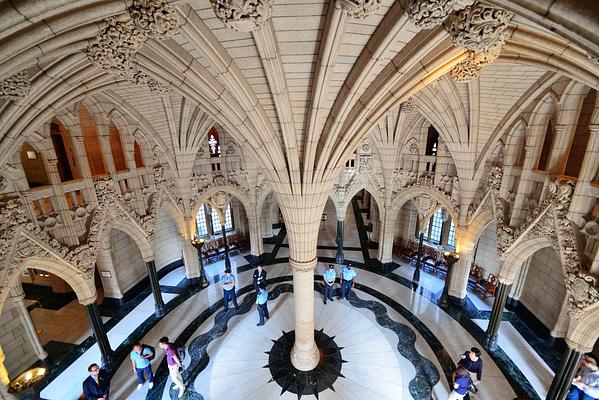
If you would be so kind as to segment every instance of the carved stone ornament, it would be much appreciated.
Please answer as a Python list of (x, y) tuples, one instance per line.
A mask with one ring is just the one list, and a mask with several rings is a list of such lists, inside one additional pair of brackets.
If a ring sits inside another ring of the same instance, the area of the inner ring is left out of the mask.
[(173, 36), (177, 31), (179, 24), (174, 8), (163, 0), (134, 0), (132, 5), (128, 10), (131, 18), (136, 27), (147, 37), (157, 39), (163, 39)]
[(453, 10), (455, 0), (410, 0), (408, 4), (408, 15), (411, 21), (418, 27), (422, 29), (430, 29), (440, 25), (449, 15)]
[(120, 21), (114, 18), (106, 20), (107, 25), (101, 29), (95, 42), (89, 45), (85, 51), (89, 59), (100, 66), (104, 70), (112, 74), (122, 78), (130, 79), (135, 71), (133, 64), (133, 58), (145, 40), (144, 35), (139, 31), (131, 20), (125, 21)]
[(588, 59), (594, 63), (599, 65), (599, 57), (592, 54), (593, 53), (587, 52), (586, 55)]
[(471, 56), (469, 51), (469, 54), (467, 58), (454, 66), (450, 71), (450, 75), (455, 81), (459, 82), (463, 82), (478, 78), (480, 74), (482, 68), (480, 64), (476, 63), (473, 56)]
[(363, 19), (373, 14), (378, 10), (382, 3), (382, 0), (337, 0), (340, 6), (350, 17)]
[(400, 111), (405, 112), (413, 112), (415, 108), (414, 102), (412, 98), (410, 96), (410, 98), (406, 100), (407, 101), (401, 103), (400, 107)]
[(25, 71), (21, 71), (1, 81), (0, 82), (0, 98), (3, 98), (11, 100), (16, 100), (27, 96), (29, 93), (31, 85), (28, 73)]
[(419, 151), (419, 149), (417, 143), (414, 141), (412, 141), (410, 145), (408, 150), (410, 154), (414, 154), (417, 155)]
[(289, 259), (290, 265), (294, 271), (301, 272), (311, 272), (315, 269), (317, 262), (317, 258), (315, 258), (309, 261), (303, 262), (297, 261), (293, 259), (290, 257)]
[(449, 33), (453, 44), (473, 51), (477, 53), (482, 53), (490, 50), (491, 46), (497, 43), (504, 43), (507, 37), (507, 28), (514, 15), (504, 10), (478, 3), (474, 5), (467, 7), (463, 10), (453, 13), (444, 23), (445, 30)]
[(239, 31), (246, 32), (250, 32), (255, 30), (270, 19), (272, 10), (272, 0), (210, 0), (215, 14), (223, 23), (226, 27)]

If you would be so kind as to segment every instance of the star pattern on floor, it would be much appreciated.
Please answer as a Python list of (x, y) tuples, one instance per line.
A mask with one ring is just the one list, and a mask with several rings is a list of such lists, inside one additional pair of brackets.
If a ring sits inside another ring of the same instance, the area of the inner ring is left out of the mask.
[(341, 373), (342, 364), (346, 362), (341, 355), (342, 347), (337, 346), (333, 337), (328, 336), (321, 330), (315, 330), (315, 341), (320, 353), (320, 362), (316, 368), (310, 371), (301, 371), (293, 366), (290, 356), (295, 339), (295, 331), (285, 332), (278, 340), (272, 340), (274, 344), (270, 351), (266, 352), (269, 356), (269, 363), (263, 367), (269, 369), (272, 375), (270, 382), (277, 382), (281, 387), (281, 396), (287, 391), (297, 394), (298, 400), (304, 395), (314, 395), (318, 400), (318, 394), (327, 389), (335, 390), (332, 384), (340, 377), (345, 377)]

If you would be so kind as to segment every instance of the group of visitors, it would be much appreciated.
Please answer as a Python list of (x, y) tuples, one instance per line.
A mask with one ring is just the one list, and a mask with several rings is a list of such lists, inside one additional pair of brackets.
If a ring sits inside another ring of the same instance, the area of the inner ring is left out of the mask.
[[(350, 262), (349, 264), (341, 267), (339, 280), (340, 286), (340, 294), (337, 300), (345, 299), (349, 300), (350, 290), (355, 287), (354, 279), (357, 275)], [(333, 301), (334, 286), (337, 279), (337, 273), (333, 264), (329, 264), (329, 268), (323, 273), (324, 293), (324, 304), (326, 304), (327, 300)]]
[(453, 377), (453, 389), (449, 396), (448, 400), (462, 400), (469, 392), (476, 393), (478, 392), (477, 385), (482, 381), (482, 375), (483, 363), (481, 357), (481, 352), (477, 347), (473, 347), (468, 351), (464, 352), (460, 357), (457, 364), (457, 369)]
[[(253, 285), (256, 291), (256, 303), (259, 316), (259, 322), (256, 326), (263, 326), (265, 322), (265, 318), (269, 320), (269, 313), (267, 305), (268, 297), (268, 292), (266, 288), (266, 272), (261, 264), (257, 268), (253, 274)], [(223, 289), (224, 313), (228, 311), (229, 302), (233, 302), (234, 309), (237, 311), (239, 309), (237, 301), (235, 286), (236, 279), (229, 268), (225, 271), (225, 275), (222, 279)]]
[[(137, 390), (141, 390), (147, 380), (149, 389), (152, 389), (154, 385), (154, 377), (152, 367), (152, 362), (156, 355), (155, 350), (152, 346), (145, 344), (135, 343), (130, 354), (133, 370), (138, 382)], [(83, 392), (87, 400), (109, 400), (110, 382), (110, 378), (107, 370), (94, 363), (87, 368), (90, 375), (83, 383)], [(159, 341), (159, 346), (165, 353), (170, 376), (174, 384), (179, 390), (178, 397), (182, 398), (186, 390), (181, 371), (182, 369), (182, 359), (184, 356), (184, 349), (178, 347), (169, 341), (168, 337), (162, 337)]]

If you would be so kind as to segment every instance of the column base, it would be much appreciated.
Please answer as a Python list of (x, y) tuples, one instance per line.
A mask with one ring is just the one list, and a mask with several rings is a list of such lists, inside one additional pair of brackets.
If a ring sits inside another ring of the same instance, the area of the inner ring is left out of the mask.
[(336, 256), (336, 263), (339, 264), (343, 264), (344, 262), (344, 254), (338, 252)]
[(155, 310), (155, 316), (160, 318), (166, 315), (166, 307), (163, 303), (163, 305), (156, 305)]
[(464, 306), (466, 302), (466, 298), (461, 298), (450, 295), (448, 295), (448, 300), (450, 305), (460, 307)]
[(263, 253), (258, 256), (254, 255), (251, 254), (245, 257), (247, 259), (250, 264), (255, 265), (263, 263), (265, 261), (266, 253)]
[(498, 336), (497, 334), (491, 335), (485, 334), (484, 344), (485, 348), (489, 351), (493, 351), (497, 349), (498, 341)]
[(292, 349), (290, 355), (291, 362), (294, 367), (301, 371), (310, 371), (317, 367), (320, 361), (320, 353), (315, 343), (313, 343), (313, 348), (308, 352), (302, 351), (298, 351), (295, 345)]

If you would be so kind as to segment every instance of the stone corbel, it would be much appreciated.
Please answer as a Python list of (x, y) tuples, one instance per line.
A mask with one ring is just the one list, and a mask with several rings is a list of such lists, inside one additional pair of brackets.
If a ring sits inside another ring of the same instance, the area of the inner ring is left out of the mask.
[(251, 32), (260, 28), (264, 23), (270, 19), (272, 10), (272, 0), (210, 0), (213, 9), (215, 14), (225, 26), (231, 29), (243, 32)]
[(364, 19), (375, 13), (380, 7), (382, 3), (382, 0), (337, 0), (338, 3), (342, 10), (344, 10), (350, 17), (358, 19)]
[(29, 93), (31, 86), (29, 75), (26, 71), (21, 71), (1, 81), (0, 82), (0, 99), (17, 100), (26, 97)]

